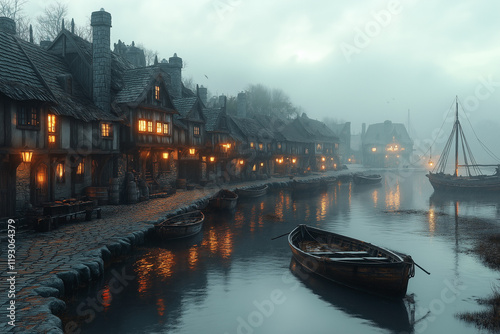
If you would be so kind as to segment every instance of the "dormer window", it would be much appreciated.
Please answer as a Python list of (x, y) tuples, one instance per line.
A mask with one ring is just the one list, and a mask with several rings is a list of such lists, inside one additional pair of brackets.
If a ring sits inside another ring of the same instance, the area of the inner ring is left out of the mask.
[(198, 126), (194, 126), (193, 131), (193, 133), (195, 136), (199, 136), (200, 134), (200, 127)]
[(159, 101), (160, 99), (160, 86), (156, 85), (154, 88), (154, 94), (155, 100)]

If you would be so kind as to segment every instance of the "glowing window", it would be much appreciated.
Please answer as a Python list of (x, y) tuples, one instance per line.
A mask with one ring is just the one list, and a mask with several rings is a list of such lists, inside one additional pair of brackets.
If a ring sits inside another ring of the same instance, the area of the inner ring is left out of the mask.
[(254, 142), (250, 142), (250, 148), (254, 148), (255, 146)]
[(65, 172), (64, 165), (63, 163), (58, 163), (56, 167), (56, 181), (59, 183), (63, 183), (64, 181)]
[(259, 146), (259, 150), (262, 151), (263, 151), (263, 145), (264, 144), (260, 143), (257, 145)]
[(101, 136), (107, 138), (113, 137), (112, 136), (112, 124), (108, 123), (101, 123)]
[(141, 132), (146, 132), (147, 128), (147, 125), (146, 120), (141, 119), (139, 120), (138, 121), (138, 131)]
[(156, 122), (156, 130), (157, 134), (162, 134), (163, 132), (163, 124), (160, 122)]
[(48, 132), (51, 133), (55, 133), (56, 131), (56, 116), (52, 114), (48, 114)]
[(195, 136), (199, 136), (200, 134), (200, 128), (199, 126), (195, 126), (193, 129), (193, 133)]
[(54, 144), (56, 140), (56, 136), (54, 135), (49, 135), (48, 137), (48, 141), (50, 144)]
[(83, 161), (78, 164), (76, 174), (79, 175), (83, 175), (84, 173), (84, 163)]
[(147, 132), (152, 133), (153, 131), (153, 122), (151, 121), (147, 121)]
[(159, 86), (155, 86), (155, 98), (156, 100), (160, 100), (160, 88)]
[(163, 123), (163, 134), (169, 134), (169, 124), (167, 123)]

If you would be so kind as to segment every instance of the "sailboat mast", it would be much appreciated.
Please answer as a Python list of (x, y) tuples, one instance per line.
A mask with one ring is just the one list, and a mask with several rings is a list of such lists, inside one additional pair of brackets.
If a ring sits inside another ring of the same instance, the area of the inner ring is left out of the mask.
[(458, 177), (458, 147), (459, 133), (459, 129), (458, 110), (458, 96), (456, 96), (456, 112), (455, 131), (456, 131), (455, 136), (455, 172), (454, 176)]

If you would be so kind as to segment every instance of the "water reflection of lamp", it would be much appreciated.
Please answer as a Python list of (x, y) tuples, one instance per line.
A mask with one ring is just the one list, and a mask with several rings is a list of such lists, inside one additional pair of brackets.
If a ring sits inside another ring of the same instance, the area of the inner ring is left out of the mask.
[(25, 146), (21, 152), (22, 161), (26, 163), (30, 163), (32, 159), (32, 157), (33, 151), (29, 150), (27, 146)]

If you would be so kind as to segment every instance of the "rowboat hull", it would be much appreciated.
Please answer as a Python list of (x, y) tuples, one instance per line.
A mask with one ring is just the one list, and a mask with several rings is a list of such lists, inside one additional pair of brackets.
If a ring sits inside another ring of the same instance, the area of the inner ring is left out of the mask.
[(382, 178), (382, 176), (377, 174), (369, 175), (354, 174), (353, 177), (353, 181), (355, 184), (362, 185), (366, 185), (377, 184), (381, 182)]
[[(409, 280), (414, 274), (414, 264), (410, 256), (400, 255), (380, 247), (354, 239), (305, 225), (300, 225), (289, 234), (288, 242), (294, 258), (305, 268), (309, 271), (337, 283), (370, 293), (396, 298), (400, 298), (406, 295)], [(325, 252), (311, 251), (327, 247), (329, 254), (320, 254)]]
[(187, 237), (194, 235), (200, 232), (202, 228), (204, 220), (204, 214), (200, 211), (196, 211), (178, 215), (169, 218), (155, 225), (155, 230), (159, 238), (166, 240), (171, 239), (175, 239)]
[(428, 178), (435, 191), (454, 192), (473, 192), (477, 193), (484, 192), (492, 193), (496, 192), (500, 193), (500, 177), (495, 175), (491, 176), (460, 177), (456, 177), (448, 174), (437, 173), (430, 173), (426, 175)]
[(226, 189), (221, 189), (220, 191), (211, 198), (210, 198), (208, 202), (208, 206), (214, 210), (234, 210), (236, 207), (238, 199), (238, 195), (236, 193)]
[(299, 180), (301, 181), (294, 180), (292, 184), (292, 188), (294, 192), (300, 193), (307, 192), (311, 192), (316, 191), (320, 189), (320, 180)]
[(255, 198), (263, 196), (267, 194), (268, 189), (268, 185), (262, 185), (264, 186), (260, 186), (244, 189), (237, 189), (236, 193), (237, 193), (240, 198)]

